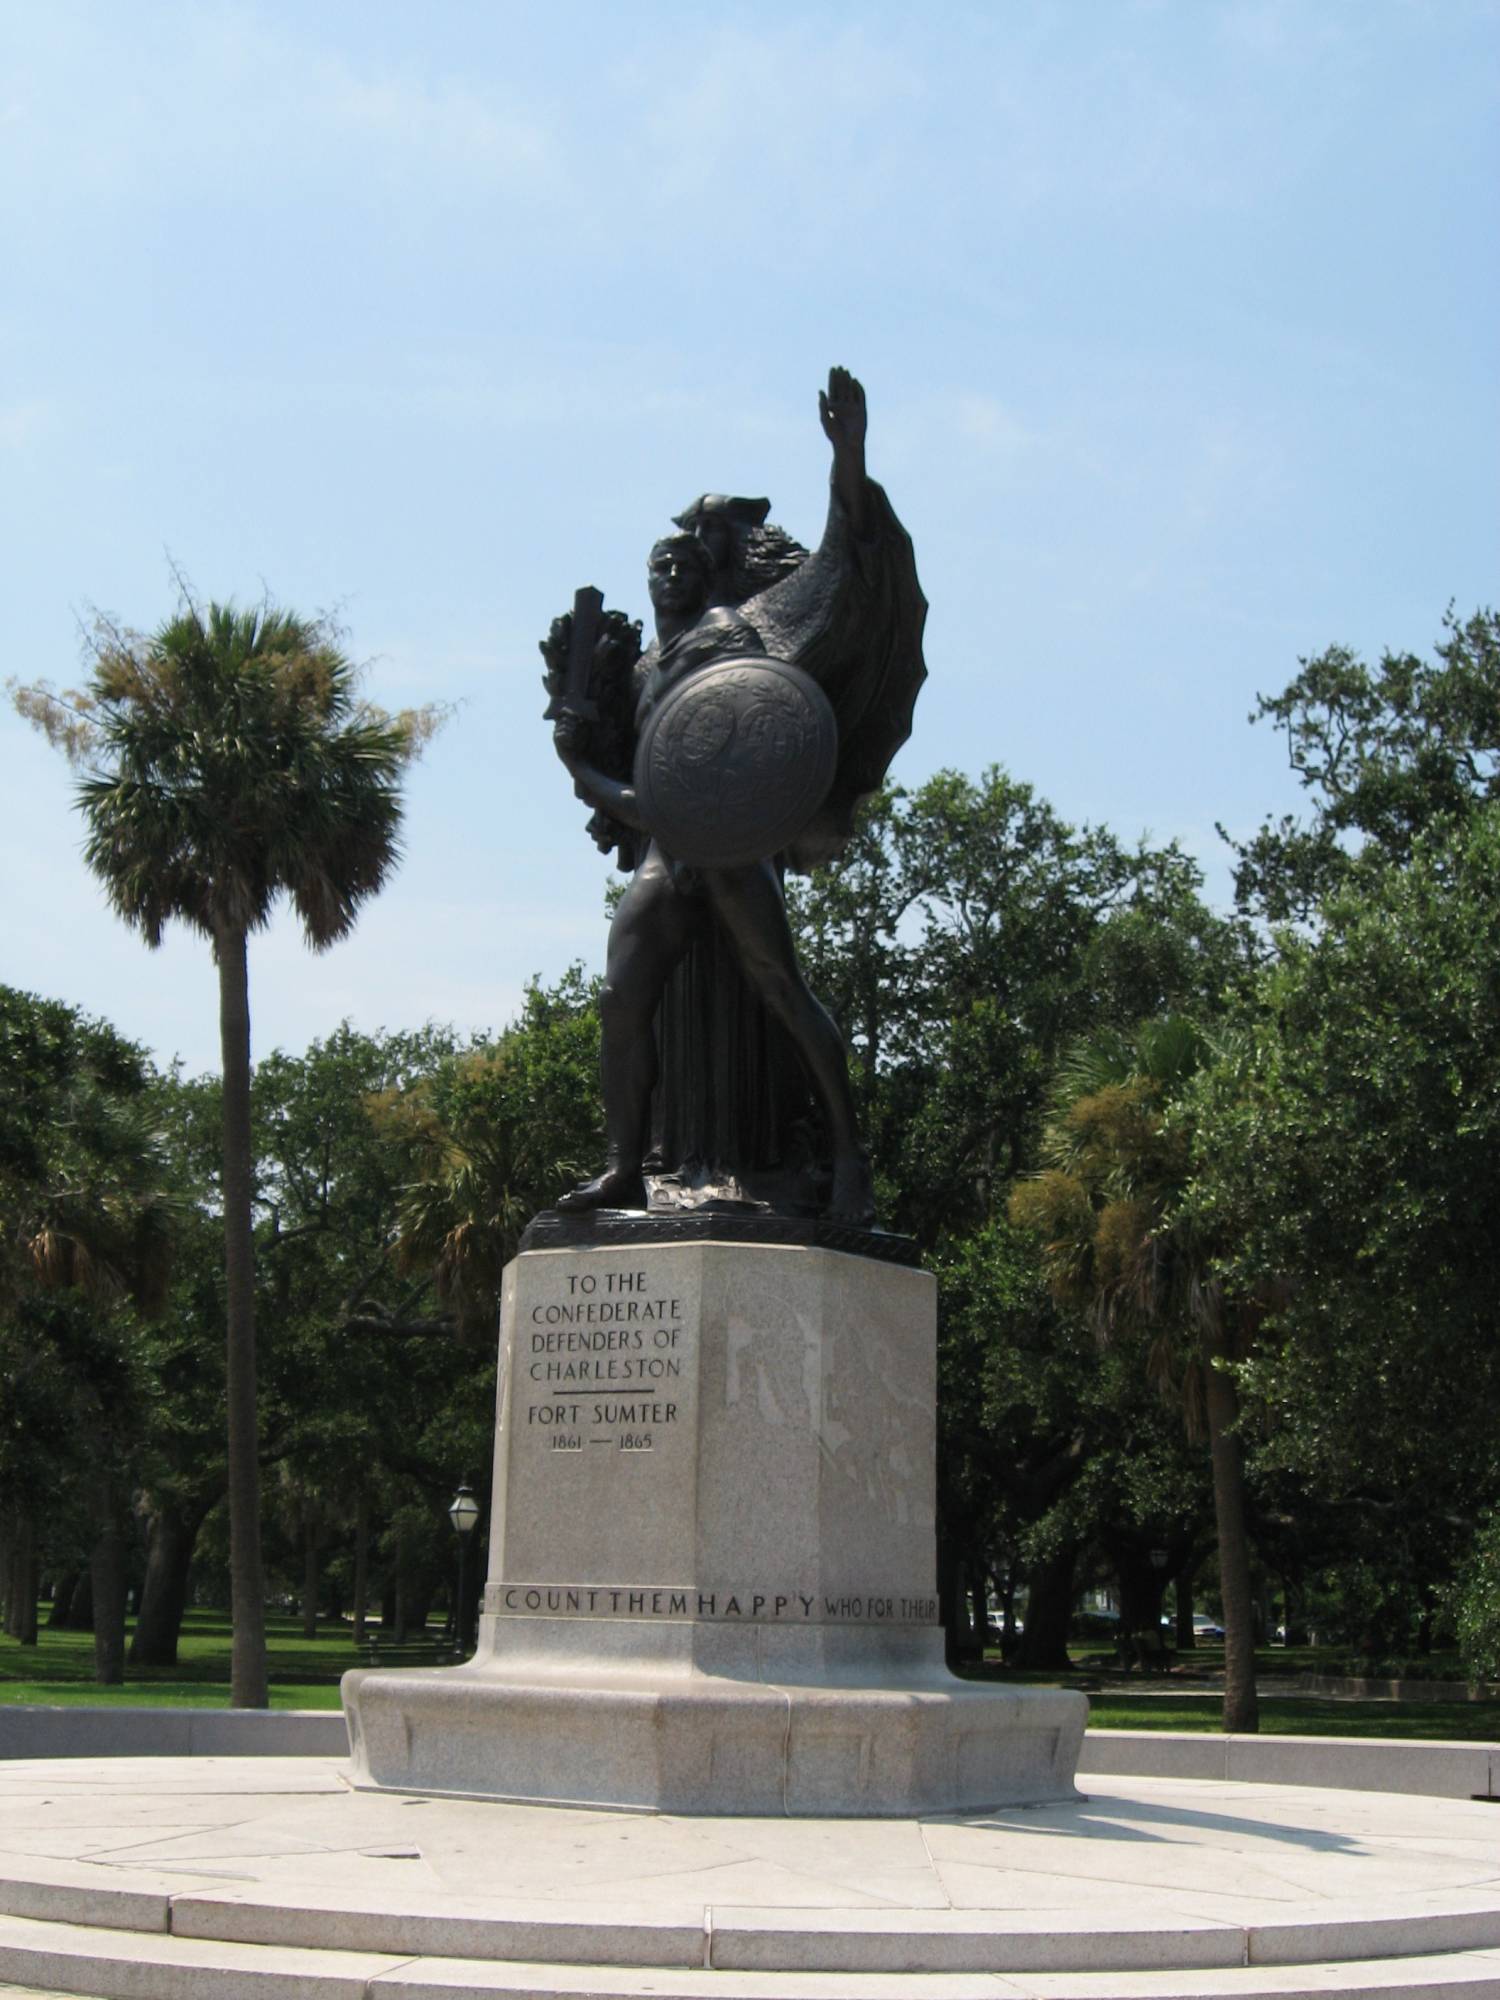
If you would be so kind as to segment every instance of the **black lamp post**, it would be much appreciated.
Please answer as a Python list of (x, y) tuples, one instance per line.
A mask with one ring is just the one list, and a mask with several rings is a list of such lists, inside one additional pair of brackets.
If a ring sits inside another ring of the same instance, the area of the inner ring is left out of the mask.
[(472, 1648), (469, 1634), (466, 1581), (467, 1561), (470, 1538), (480, 1516), (481, 1509), (466, 1481), (461, 1484), (448, 1510), (449, 1516), (457, 1535), (459, 1555), (455, 1632), (458, 1650), (461, 1656), (466, 1656)]

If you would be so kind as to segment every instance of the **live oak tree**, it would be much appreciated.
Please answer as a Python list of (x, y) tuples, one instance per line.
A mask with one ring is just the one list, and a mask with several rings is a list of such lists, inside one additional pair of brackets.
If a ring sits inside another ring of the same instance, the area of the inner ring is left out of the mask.
[(1260, 698), (1255, 718), (1273, 722), (1308, 793), (1310, 814), (1267, 824), (1237, 849), (1236, 894), (1242, 910), (1298, 925), (1276, 934), (1276, 959), (1242, 1000), (1244, 1073), (1209, 1069), (1195, 1086), (1201, 1158), (1195, 1202), (1232, 1254), (1239, 1283), (1280, 1283), (1286, 1301), (1240, 1378), (1265, 1440), (1257, 1453), (1263, 1477), (1300, 1484), (1342, 1514), (1346, 1575), (1336, 1581), (1346, 1635), (1365, 1653), (1424, 1645), (1448, 1575), (1497, 1492), (1493, 1317), (1488, 1286), (1496, 1200), (1494, 1172), (1496, 813), (1500, 811), (1500, 618), (1486, 608), (1460, 621), (1450, 609), (1431, 658), (1387, 650), (1373, 668), (1339, 646), (1307, 660), (1280, 695)]
[[(431, 1309), (423, 1283), (395, 1274), (393, 1240), (401, 1162), (379, 1138), (368, 1109), (370, 1098), (424, 1074), (457, 1045), (452, 1032), (431, 1027), (409, 1032), (363, 1034), (345, 1023), (297, 1057), (276, 1049), (256, 1063), (251, 1087), (257, 1323), (275, 1331), (257, 1350), (260, 1463), (298, 1532), (289, 1570), (304, 1577), (335, 1536), (361, 1518), (361, 1502), (401, 1451), (414, 1406), (430, 1393), (434, 1343), (406, 1337)], [(133, 1666), (175, 1663), (190, 1568), (201, 1535), (224, 1496), (223, 1376), (203, 1338), (223, 1310), (219, 1080), (173, 1078), (162, 1084), (163, 1124), (183, 1197), (173, 1283), (152, 1337), (165, 1405), (147, 1440), (136, 1507), (148, 1533), (146, 1569), (130, 1652)]]
[(1249, 841), (1234, 843), (1237, 904), (1273, 922), (1312, 919), (1320, 901), (1349, 878), (1357, 858), (1405, 863), (1425, 828), (1459, 824), (1480, 806), (1500, 799), (1500, 615), (1483, 608), (1461, 623), (1449, 609), (1432, 659), (1386, 651), (1373, 669), (1342, 645), (1300, 662), (1300, 671), (1278, 696), (1260, 696), (1251, 721), (1268, 720), (1284, 735), (1289, 762), (1309, 796), (1310, 815), (1267, 821)]
[(1067, 1668), (1070, 1618), (1084, 1562), (1101, 1557), (1119, 1580), (1123, 1630), (1156, 1632), (1164, 1587), (1201, 1546), (1207, 1482), (1180, 1426), (1146, 1382), (1138, 1342), (1118, 1336), (1103, 1347), (1083, 1313), (1051, 1296), (1035, 1240), (997, 1218), (970, 1235), (946, 1242), (930, 1263), (939, 1280), (939, 1476), (944, 1580), (953, 1596), (983, 1605), (988, 1579), (1002, 1608), (1024, 1593), (1024, 1627), (1007, 1631), (1017, 1664), (1033, 1668)]
[(451, 1318), (439, 1312), (430, 1273), (399, 1270), (395, 1236), (409, 1163), (384, 1135), (379, 1112), (392, 1096), (417, 1088), (457, 1053), (454, 1031), (429, 1024), (415, 1031), (363, 1033), (347, 1022), (296, 1057), (278, 1051), (257, 1065), (253, 1102), (259, 1168), (257, 1242), (261, 1287), (279, 1330), (269, 1369), (263, 1461), (274, 1462), (293, 1574), (300, 1574), (304, 1631), (314, 1629), (326, 1557), (353, 1542), (353, 1616), (361, 1635), (368, 1603), (371, 1530), (387, 1495), (424, 1488), (433, 1504), (448, 1501), (455, 1476), (451, 1463), (429, 1465), (416, 1443), (423, 1411), (441, 1406), (465, 1368)]
[(1003, 1211), (1010, 1180), (1034, 1166), (1052, 1068), (1066, 1044), (1096, 1023), (1125, 1024), (1162, 1009), (1216, 1004), (1223, 987), (1244, 977), (1253, 953), (1248, 927), (1207, 910), (1196, 865), (1175, 846), (1127, 845), (1105, 828), (1070, 825), (1028, 786), (993, 766), (976, 778), (942, 771), (911, 793), (889, 788), (872, 801), (842, 862), (790, 887), (790, 905), (810, 983), (827, 1000), (851, 1045), (857, 1089), (883, 1188), (882, 1215), (930, 1247)]
[[(1080, 1317), (1054, 1304), (1033, 1247), (1022, 1233), (997, 1219), (970, 1234), (947, 1241), (930, 1262), (939, 1281), (938, 1408), (939, 1582), (955, 1657), (975, 1653), (983, 1642), (984, 1607), (992, 1588), (1003, 1618), (1019, 1593), (1027, 1597), (1021, 1665), (1064, 1666), (1080, 1537), (1054, 1534), (1061, 1504), (1083, 1474), (1093, 1439), (1086, 1411), (1097, 1360), (1095, 1344)], [(972, 1596), (980, 1628), (976, 1633), (965, 1614)]]
[(253, 1707), (267, 1704), (257, 1425), (247, 943), (266, 924), (280, 895), (288, 895), (313, 949), (324, 949), (349, 932), (364, 901), (382, 886), (397, 861), (401, 773), (431, 728), (432, 714), (387, 715), (359, 700), (356, 673), (327, 624), (267, 605), (247, 610), (185, 598), (178, 612), (148, 635), (98, 624), (85, 687), (58, 697), (45, 687), (19, 690), (16, 703), (82, 771), (76, 799), (89, 829), (84, 854), (118, 914), (155, 948), (170, 921), (182, 921), (210, 940), (218, 970), (223, 1124), (222, 1194), (227, 1312), (226, 1373), (233, 1613), (232, 1703)]
[(1418, 834), (1404, 863), (1371, 853), (1350, 868), (1307, 935), (1286, 934), (1246, 1013), (1244, 1051), (1237, 1075), (1207, 1071), (1195, 1088), (1201, 1164), (1192, 1202), (1202, 1225), (1231, 1253), (1225, 1276), (1243, 1288), (1278, 1278), (1285, 1298), (1240, 1376), (1266, 1439), (1260, 1454), (1268, 1468), (1296, 1475), (1368, 1523), (1370, 1544), (1413, 1543), (1413, 1568), (1437, 1584), (1471, 1544), (1483, 1512), (1500, 1502), (1500, 1350), (1495, 1337), (1494, 1266), (1500, 1163), (1500, 801)]
[[(267, 1512), (267, 1571), (283, 1588), (301, 1588), (305, 1621), (333, 1589), (353, 1611), (357, 1633), (379, 1584), (414, 1611), (453, 1553), (445, 1509), (459, 1477), (485, 1489), (493, 1399), (495, 1294), (471, 1256), (496, 1212), (511, 1219), (482, 1261), (493, 1279), (528, 1215), (547, 1203), (597, 1145), (597, 1020), (588, 983), (573, 975), (529, 994), (521, 1018), (499, 1034), (465, 1042), (445, 1027), (367, 1034), (345, 1023), (298, 1055), (275, 1050), (256, 1064), (252, 1088), (257, 1320), (275, 1331), (258, 1353), (261, 1470), (278, 1503)], [(140, 1463), (138, 1506), (149, 1527), (147, 1570), (131, 1652), (132, 1664), (168, 1664), (175, 1656), (189, 1563), (206, 1527), (210, 1554), (218, 1537), (213, 1512), (223, 1491), (222, 1378), (194, 1344), (212, 1318), (221, 1285), (201, 1241), (217, 1219), (219, 1166), (208, 1132), (217, 1079), (174, 1081), (165, 1090), (171, 1148), (188, 1197), (171, 1297), (153, 1338), (156, 1374), (168, 1392)], [(449, 1218), (431, 1254), (402, 1242), (399, 1220), (430, 1168)], [(441, 1298), (436, 1285), (448, 1228), (456, 1227), (465, 1283)]]
[(142, 1052), (104, 1025), (62, 1004), (0, 986), (0, 1535), (8, 1560), (3, 1586), (13, 1636), (34, 1643), (37, 1570), (47, 1522), (73, 1525), (91, 1571), (97, 1679), (107, 1684), (124, 1678), (125, 1537), (130, 1484), (157, 1387), (144, 1323), (162, 1304), (179, 1219), (152, 1108), (153, 1079)]

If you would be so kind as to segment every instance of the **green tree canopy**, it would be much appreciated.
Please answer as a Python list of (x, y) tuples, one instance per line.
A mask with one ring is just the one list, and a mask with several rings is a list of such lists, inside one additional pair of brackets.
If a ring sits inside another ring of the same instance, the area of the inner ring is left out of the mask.
[(828, 1001), (850, 1040), (888, 1219), (930, 1246), (946, 1230), (967, 1231), (1001, 1209), (1010, 1179), (1034, 1165), (1052, 1066), (1066, 1043), (1094, 1023), (1127, 1023), (1164, 1008), (1215, 1004), (1225, 985), (1242, 976), (1252, 953), (1247, 927), (1215, 917), (1202, 902), (1197, 866), (1174, 845), (1126, 847), (1104, 828), (1070, 826), (1028, 787), (994, 766), (975, 780), (943, 771), (911, 794), (889, 789), (873, 801), (844, 860), (792, 889), (792, 912), (811, 985)]
[(1500, 795), (1500, 616), (1484, 609), (1460, 623), (1449, 609), (1433, 659), (1386, 652), (1373, 670), (1343, 646), (1300, 661), (1300, 672), (1277, 697), (1260, 697), (1250, 720), (1270, 720), (1285, 738), (1290, 765), (1311, 797), (1311, 817), (1267, 822), (1247, 843), (1234, 842), (1236, 903), (1273, 922), (1310, 917), (1321, 899), (1347, 879), (1358, 855), (1405, 863), (1425, 828), (1455, 824)]
[(151, 1423), (155, 1383), (136, 1311), (156, 1311), (163, 1303), (179, 1218), (156, 1125), (152, 1074), (142, 1053), (105, 1025), (56, 1002), (0, 986), (0, 1508), (16, 1567), (6, 1582), (14, 1629), (24, 1638), (34, 1637), (35, 1563), (48, 1521), (74, 1527), (82, 1547), (92, 1552), (97, 1670), (101, 1681), (118, 1680), (124, 1671), (123, 1516)]
[(1446, 1517), (1459, 1537), (1470, 1531), (1479, 1508), (1500, 1498), (1500, 1344), (1495, 1338), (1494, 1261), (1500, 1188), (1500, 802), (1419, 834), (1407, 865), (1357, 864), (1324, 905), (1315, 935), (1282, 937), (1280, 962), (1262, 977), (1236, 1073), (1208, 1071), (1199, 1090), (1199, 1171), (1191, 1201), (1199, 1218), (1228, 1249), (1227, 1276), (1240, 1285), (1283, 1284), (1287, 1300), (1242, 1378), (1267, 1433), (1266, 1460), (1313, 1478), (1326, 1492)]

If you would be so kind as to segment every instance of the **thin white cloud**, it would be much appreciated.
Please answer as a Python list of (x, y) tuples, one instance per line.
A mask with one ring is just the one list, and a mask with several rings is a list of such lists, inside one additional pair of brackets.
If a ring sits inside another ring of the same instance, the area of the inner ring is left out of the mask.
[(953, 398), (953, 417), (959, 433), (968, 440), (990, 451), (1015, 454), (1028, 442), (1028, 433), (1014, 412), (993, 395), (980, 392), (967, 392)]
[(315, 93), (332, 131), (367, 145), (396, 150), (400, 156), (435, 168), (509, 181), (525, 175), (534, 192), (534, 177), (547, 171), (552, 163), (552, 143), (534, 119), (458, 83), (429, 87), (396, 76), (360, 76), (346, 62), (324, 61), (319, 67)]
[[(423, 80), (321, 39), (312, 16), (297, 24), (258, 10), (186, 7), (83, 21), (60, 9), (33, 19), (12, 55), (15, 67), (0, 123), (0, 161), (9, 154), (52, 207), (73, 188), (119, 204), (158, 197), (175, 205), (229, 189), (261, 203), (283, 187), (429, 188), (436, 182), (469, 196), (501, 183), (532, 189), (552, 170), (553, 141), (543, 123), (494, 77), (480, 85), (457, 76)], [(71, 114), (80, 96), (93, 107), (87, 121)]]
[(43, 440), (55, 426), (57, 418), (56, 406), (46, 398), (31, 398), (0, 404), (0, 450), (15, 451), (26, 449)]

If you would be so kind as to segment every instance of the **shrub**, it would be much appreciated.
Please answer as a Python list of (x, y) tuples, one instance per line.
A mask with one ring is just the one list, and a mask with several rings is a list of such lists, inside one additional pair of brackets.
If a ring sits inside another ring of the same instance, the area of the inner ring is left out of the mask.
[(1469, 1555), (1458, 1571), (1452, 1597), (1460, 1656), (1470, 1677), (1475, 1680), (1500, 1680), (1500, 1509), (1484, 1521)]

